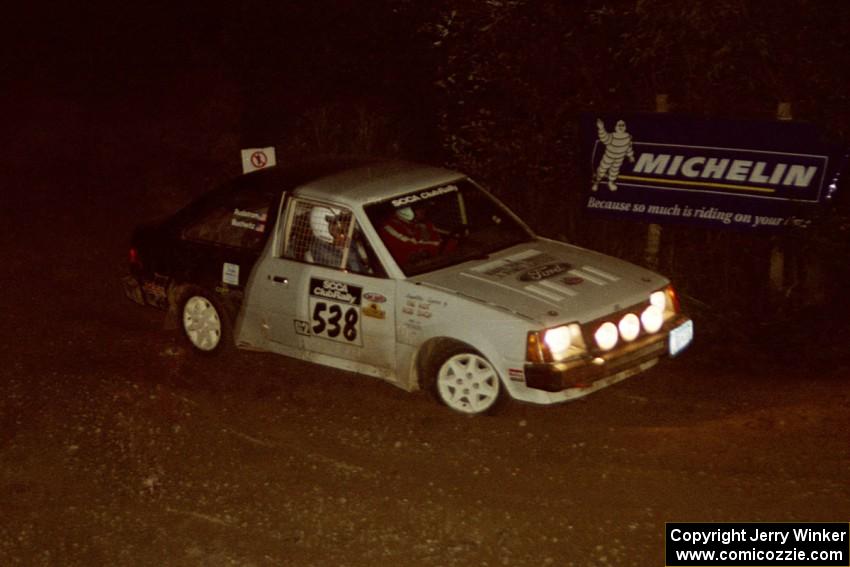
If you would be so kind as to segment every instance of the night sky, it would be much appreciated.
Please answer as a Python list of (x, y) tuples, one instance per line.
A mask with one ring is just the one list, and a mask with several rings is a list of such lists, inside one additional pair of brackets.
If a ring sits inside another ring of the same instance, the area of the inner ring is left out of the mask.
[(6, 73), (20, 89), (39, 89), (39, 94), (80, 103), (95, 111), (117, 105), (137, 114), (190, 113), (199, 100), (220, 97), (238, 105), (240, 135), (264, 143), (286, 134), (302, 112), (325, 105), (362, 101), (372, 109), (406, 114), (414, 124), (428, 110), (429, 90), (434, 79), (424, 40), (413, 42), (421, 25), (401, 9), (390, 7), (391, 3), (376, 3), (370, 8), (356, 2), (263, 3), (242, 1), (226, 8), (177, 3), (167, 6), (98, 2), (77, 6), (59, 4), (19, 10), (11, 39), (14, 49), (7, 53)]
[[(98, 112), (117, 104), (136, 115), (186, 117), (200, 101), (231, 107), (238, 124), (197, 124), (194, 131), (233, 128), (242, 139), (277, 143), (305, 130), (300, 116), (336, 106), (365, 109), (400, 126), (407, 152), (474, 166), (457, 153), (475, 152), (506, 166), (522, 147), (505, 148), (518, 137), (527, 146), (533, 136), (541, 136), (536, 155), (551, 147), (552, 154), (541, 157), (550, 163), (566, 157), (579, 111), (595, 108), (653, 110), (655, 93), (669, 93), (673, 110), (723, 116), (771, 117), (780, 99), (793, 102), (796, 117), (817, 121), (844, 138), (850, 121), (847, 116), (847, 39), (830, 31), (850, 24), (850, 10), (845, 3), (798, 1), (782, 3), (782, 9), (762, 0), (680, 3), (662, 0), (647, 2), (452, 2), (418, 3), (407, 0), (287, 2), (185, 3), (113, 3), (100, 0), (78, 6), (63, 2), (20, 3), (10, 10), (2, 68), (12, 89), (6, 89), (7, 112), (33, 89), (31, 96), (83, 102)], [(466, 144), (453, 146), (448, 137), (463, 130)]]

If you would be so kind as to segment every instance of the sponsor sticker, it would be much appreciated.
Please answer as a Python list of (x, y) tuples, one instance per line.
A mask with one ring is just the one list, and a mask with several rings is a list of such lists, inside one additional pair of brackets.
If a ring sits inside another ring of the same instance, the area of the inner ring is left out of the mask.
[(397, 198), (392, 200), (393, 207), (398, 208), (404, 207), (420, 201), (437, 197), (444, 194), (457, 192), (459, 188), (455, 185), (447, 185), (444, 186), (417, 192)]
[(233, 212), (230, 224), (233, 227), (256, 231), (263, 234), (266, 230), (267, 212), (257, 212), (235, 208)]
[(233, 212), (233, 217), (241, 217), (256, 220), (262, 222), (267, 222), (267, 212), (258, 212), (236, 208)]
[(306, 321), (294, 320), (294, 329), (296, 334), (300, 335), (309, 336), (310, 334), (310, 323)]
[(385, 310), (384, 312), (377, 303), (370, 303), (362, 309), (363, 316), (368, 317), (384, 320), (386, 316)]
[(239, 274), (240, 268), (238, 264), (235, 264), (226, 262), (223, 263), (222, 276), (222, 282), (229, 285), (239, 286)]
[(548, 254), (542, 253), (537, 253), (529, 257), (518, 259), (506, 259), (487, 265), (487, 269), (483, 273), (489, 276), (500, 279), (548, 262), (554, 261), (554, 257)]
[(362, 296), (362, 288), (347, 283), (334, 280), (315, 278), (310, 278), (310, 295), (353, 305), (360, 305)]

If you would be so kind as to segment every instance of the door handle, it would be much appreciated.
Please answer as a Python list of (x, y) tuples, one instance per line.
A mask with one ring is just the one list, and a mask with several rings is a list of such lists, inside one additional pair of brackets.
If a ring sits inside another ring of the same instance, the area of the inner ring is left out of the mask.
[(269, 279), (270, 279), (275, 283), (286, 285), (288, 284), (288, 278), (283, 276), (276, 276), (278, 275), (272, 276), (270, 274)]

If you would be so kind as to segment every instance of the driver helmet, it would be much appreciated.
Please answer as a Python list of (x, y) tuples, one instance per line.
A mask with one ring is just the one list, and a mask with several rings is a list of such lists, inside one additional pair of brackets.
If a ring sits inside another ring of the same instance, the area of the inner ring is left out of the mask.
[(403, 207), (396, 210), (396, 215), (402, 220), (406, 222), (412, 222), (416, 216), (415, 213), (411, 207), (407, 206), (408, 207)]
[(313, 235), (319, 240), (325, 243), (330, 244), (334, 243), (335, 239), (335, 235), (331, 232), (331, 224), (339, 221), (338, 216), (341, 211), (325, 206), (315, 206), (312, 210), (310, 216), (310, 225)]

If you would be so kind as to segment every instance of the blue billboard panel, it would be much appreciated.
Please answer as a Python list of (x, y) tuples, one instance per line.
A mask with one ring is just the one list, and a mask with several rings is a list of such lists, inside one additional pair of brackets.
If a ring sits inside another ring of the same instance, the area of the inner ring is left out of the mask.
[(649, 222), (685, 222), (722, 227), (753, 229), (778, 228), (794, 225), (806, 225), (819, 206), (834, 193), (835, 149), (821, 141), (819, 132), (809, 124), (775, 122), (711, 121), (665, 114), (638, 114), (634, 115), (586, 115), (582, 117), (581, 139), (591, 171), (585, 201), (585, 210), (628, 217)]

